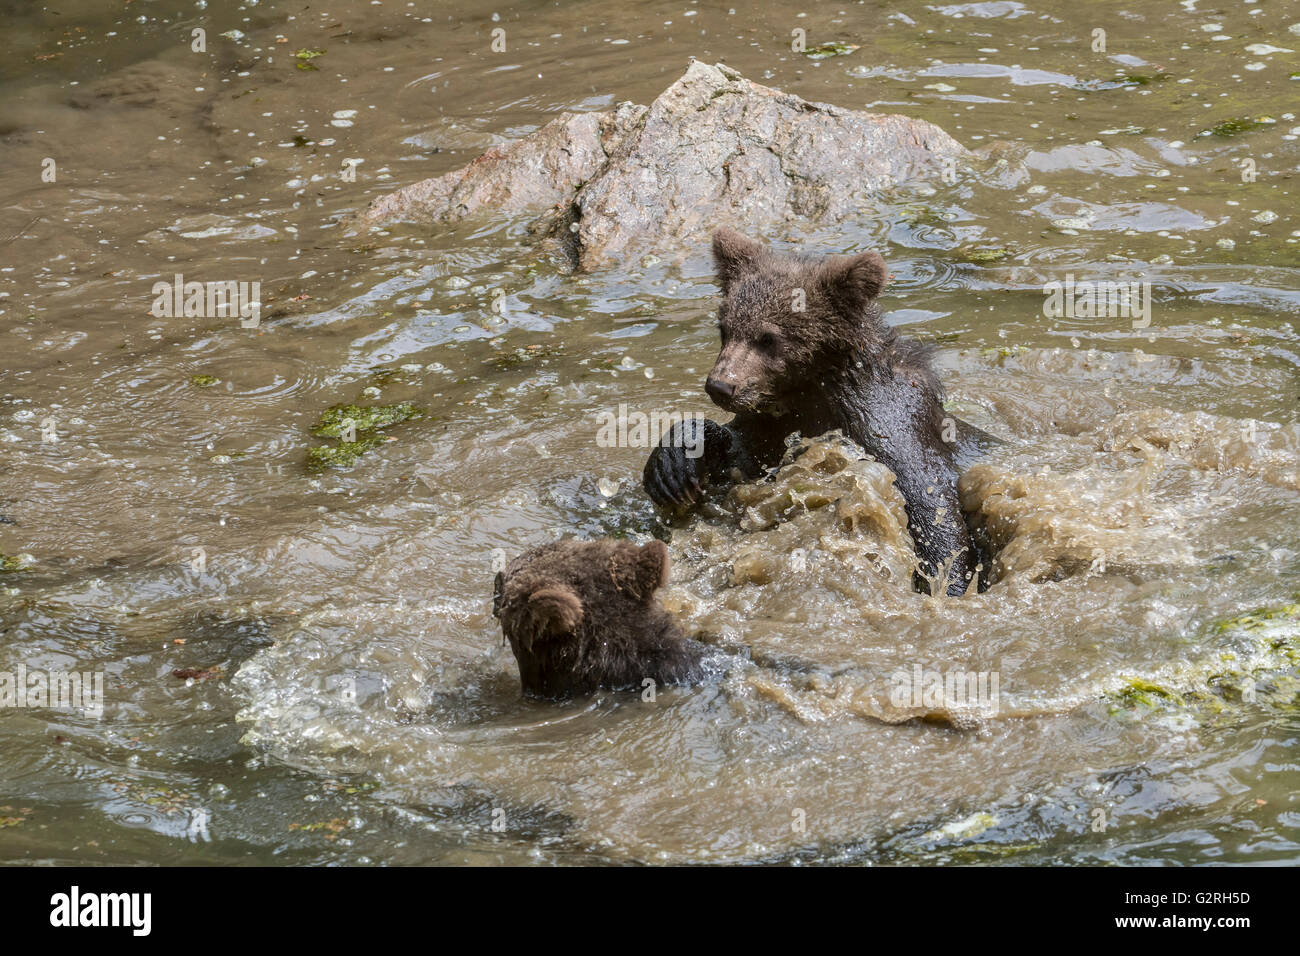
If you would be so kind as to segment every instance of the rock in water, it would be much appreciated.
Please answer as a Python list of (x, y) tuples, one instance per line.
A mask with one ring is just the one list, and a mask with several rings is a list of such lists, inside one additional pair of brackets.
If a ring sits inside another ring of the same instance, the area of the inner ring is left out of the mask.
[(945, 164), (970, 155), (958, 142), (934, 124), (897, 115), (868, 113), (817, 103), (748, 81), (730, 67), (693, 62), (684, 75), (647, 107), (626, 103), (602, 113), (565, 113), (528, 136), (488, 151), (462, 170), (417, 183), (373, 202), (356, 220), (360, 227), (380, 227), (397, 222), (450, 223), (486, 210), (508, 215), (547, 210), (529, 228), (533, 234), (556, 243), (576, 269), (588, 270), (616, 262), (628, 256), (699, 243), (720, 224), (760, 232), (790, 223), (824, 224), (859, 218), (862, 203), (872, 192), (914, 178), (939, 179)]

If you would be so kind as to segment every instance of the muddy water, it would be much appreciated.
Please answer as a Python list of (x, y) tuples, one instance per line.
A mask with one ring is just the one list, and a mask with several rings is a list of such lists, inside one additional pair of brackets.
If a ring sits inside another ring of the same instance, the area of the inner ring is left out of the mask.
[[(469, 11), (468, 5), (341, 1), (322, 11), (289, 4), (61, 4), (59, 14), (7, 9), (0, 70), (0, 554), (0, 670), (101, 672), (103, 715), (39, 707), (0, 708), (0, 852), (6, 860), (281, 862), (871, 861), (1190, 862), (1295, 861), (1300, 854), (1296, 654), (1300, 644), (1300, 446), (1295, 96), (1300, 27), (1283, 4), (1237, 5), (1223, 14), (1119, 4), (766, 5), (761, 14), (677, 3), (656, 14), (607, 3)], [(876, 198), (852, 229), (806, 232), (809, 246), (881, 249), (891, 264), (890, 321), (938, 344), (950, 409), (1005, 440), (962, 478), (963, 501), (995, 561), (989, 591), (954, 600), (913, 594), (902, 505), (883, 470), (832, 438), (807, 441), (774, 478), (714, 501), (699, 522), (663, 528), (638, 488), (645, 448), (600, 446), (597, 412), (709, 411), (700, 386), (716, 345), (706, 256), (575, 277), (532, 252), (517, 221), (346, 237), (339, 221), (374, 195), (454, 168), (565, 110), (651, 100), (693, 57), (727, 62), (751, 78), (816, 100), (928, 118), (980, 153), (952, 182), (909, 183)], [(668, 536), (676, 568), (664, 602), (714, 649), (708, 686), (550, 705), (524, 701), (488, 604), (493, 559), (558, 536)], [(262, 319), (151, 316), (155, 281), (261, 282)], [(1152, 320), (1043, 315), (1045, 282), (1149, 281)], [(330, 406), (408, 403), (423, 414), (364, 434), (349, 468), (309, 468), (309, 449), (339, 447), (311, 430)], [(934, 674), (980, 675), (996, 695), (926, 698)], [(857, 48), (817, 59), (789, 50), (792, 30)]]

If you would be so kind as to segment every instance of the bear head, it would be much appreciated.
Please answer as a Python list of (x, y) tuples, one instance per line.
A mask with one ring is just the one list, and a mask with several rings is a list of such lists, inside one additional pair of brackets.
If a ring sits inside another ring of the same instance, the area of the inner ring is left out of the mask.
[(655, 600), (655, 592), (667, 582), (671, 563), (664, 543), (655, 540), (640, 546), (628, 541), (567, 541), (542, 546), (517, 557), (495, 578), (493, 610), (518, 662), (524, 692), (538, 696), (557, 697), (596, 689), (638, 686), (645, 677), (665, 684), (687, 678), (697, 662), (675, 621)]
[(787, 400), (807, 388), (810, 378), (853, 361), (860, 354), (878, 347), (885, 333), (875, 302), (889, 275), (883, 259), (874, 252), (812, 260), (779, 254), (730, 229), (716, 230), (711, 247), (723, 298), (718, 310), (722, 348), (706, 381), (706, 391), (717, 406), (732, 412), (778, 413), (786, 408)]

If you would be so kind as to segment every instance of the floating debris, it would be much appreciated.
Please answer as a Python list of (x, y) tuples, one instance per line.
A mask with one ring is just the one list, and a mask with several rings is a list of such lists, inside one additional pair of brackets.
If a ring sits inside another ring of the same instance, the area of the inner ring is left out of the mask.
[(803, 52), (807, 57), (818, 60), (838, 56), (846, 55), (860, 49), (860, 45), (840, 42), (831, 42), (808, 48)]
[(313, 71), (319, 69), (310, 61), (324, 54), (324, 50), (312, 50), (303, 48), (293, 52), (293, 56), (298, 61), (296, 65), (299, 70), (304, 70)]

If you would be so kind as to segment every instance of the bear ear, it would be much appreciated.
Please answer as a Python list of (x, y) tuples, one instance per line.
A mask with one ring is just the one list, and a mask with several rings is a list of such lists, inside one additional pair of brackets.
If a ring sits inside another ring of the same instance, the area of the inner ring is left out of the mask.
[(820, 280), (827, 293), (846, 314), (857, 317), (868, 303), (879, 295), (888, 277), (888, 269), (882, 257), (874, 251), (853, 256), (835, 256), (828, 259), (821, 268)]
[(625, 542), (611, 558), (611, 575), (617, 588), (641, 602), (648, 602), (656, 591), (667, 583), (671, 566), (667, 549), (663, 542), (654, 540), (641, 547)]
[(715, 231), (712, 240), (712, 251), (716, 273), (725, 294), (730, 284), (745, 274), (754, 270), (763, 251), (763, 245), (735, 231), (724, 227)]
[(526, 649), (531, 649), (531, 642), (550, 636), (560, 636), (574, 632), (582, 620), (584, 614), (582, 602), (574, 592), (565, 585), (542, 587), (528, 597), (518, 619), (521, 642)]

